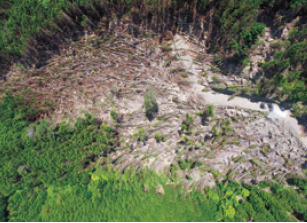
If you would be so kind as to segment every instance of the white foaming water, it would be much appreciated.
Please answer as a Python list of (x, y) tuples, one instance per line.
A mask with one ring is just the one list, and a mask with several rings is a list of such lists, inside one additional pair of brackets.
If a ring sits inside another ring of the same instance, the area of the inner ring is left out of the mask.
[(270, 111), (268, 116), (267, 117), (272, 119), (281, 118), (285, 118), (289, 116), (289, 111), (282, 111), (278, 105), (274, 104), (273, 103), (273, 107)]
[[(269, 112), (267, 118), (278, 121), (282, 121), (282, 125), (289, 131), (300, 138), (300, 140), (303, 144), (307, 151), (307, 138), (305, 135), (303, 126), (299, 125), (298, 120), (295, 118), (291, 117), (291, 112), (288, 110), (283, 111), (277, 104), (270, 104), (270, 106), (263, 102), (253, 102), (248, 99), (237, 96), (231, 100), (229, 100), (230, 96), (225, 94), (209, 92), (202, 92), (203, 88), (204, 87), (198, 84), (198, 79), (196, 70), (195, 65), (193, 61), (192, 55), (185, 52), (179, 56), (185, 68), (195, 75), (190, 75), (190, 81), (191, 79), (193, 84), (192, 88), (194, 92), (202, 94), (207, 104), (212, 104), (216, 106), (220, 106), (221, 105), (225, 106), (229, 106), (251, 110), (265, 112)], [(189, 45), (186, 39), (179, 35), (176, 35), (172, 46), (174, 50), (174, 55), (177, 55), (178, 52), (183, 50), (187, 51), (193, 49), (193, 45)]]

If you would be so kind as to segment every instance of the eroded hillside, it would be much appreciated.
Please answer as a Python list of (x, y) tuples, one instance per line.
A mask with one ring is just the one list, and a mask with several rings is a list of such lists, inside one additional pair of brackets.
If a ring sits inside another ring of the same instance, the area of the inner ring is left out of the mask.
[[(229, 86), (230, 78), (222, 75), (213, 63), (214, 56), (208, 53), (206, 46), (200, 41), (182, 33), (177, 33), (174, 37), (170, 32), (160, 44), (158, 36), (151, 32), (144, 38), (135, 38), (126, 29), (118, 28), (104, 38), (88, 32), (81, 40), (66, 43), (67, 47), (58, 55), (47, 61), (46, 65), (38, 69), (34, 68), (27, 70), (15, 67), (7, 75), (7, 80), (2, 83), (5, 89), (14, 92), (21, 92), (41, 113), (37, 118), (51, 118), (57, 123), (64, 121), (74, 122), (78, 117), (83, 117), (85, 113), (93, 114), (100, 120), (116, 128), (119, 141), (114, 150), (107, 155), (97, 156), (91, 162), (103, 165), (109, 164), (122, 171), (133, 168), (140, 169), (148, 168), (160, 172), (168, 174), (172, 180), (177, 179), (188, 188), (193, 185), (201, 190), (206, 186), (213, 186), (217, 182), (225, 179), (250, 183), (266, 180), (284, 181), (289, 174), (304, 175), (306, 161), (305, 157), (307, 145), (303, 129), (294, 118), (290, 118), (290, 111), (282, 109), (276, 104), (259, 101), (254, 103), (247, 98), (215, 92), (216, 86), (226, 82)], [(144, 104), (145, 94), (152, 94), (156, 99), (158, 108), (153, 118), (146, 115)], [(242, 87), (247, 82), (244, 78), (234, 76), (231, 82)]]

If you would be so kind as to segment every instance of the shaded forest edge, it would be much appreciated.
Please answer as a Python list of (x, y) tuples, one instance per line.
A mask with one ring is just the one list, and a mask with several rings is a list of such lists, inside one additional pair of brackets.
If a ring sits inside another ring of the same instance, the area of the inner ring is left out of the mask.
[(103, 121), (86, 114), (84, 119), (79, 118), (75, 123), (63, 123), (56, 125), (46, 119), (35, 119), (37, 112), (21, 97), (14, 97), (8, 94), (0, 105), (0, 160), (3, 165), (0, 166), (0, 211), (0, 221), (294, 221), (306, 219), (307, 207), (307, 181), (293, 176), (288, 176), (287, 182), (257, 182), (253, 185), (226, 180), (218, 183), (216, 187), (188, 193), (180, 187), (180, 182), (170, 180), (168, 176), (154, 173), (147, 170), (139, 171), (131, 170), (121, 173), (110, 168), (108, 156), (121, 142), (117, 139), (114, 127), (106, 125)]
[[(249, 0), (235, 1), (220, 1), (198, 0), (188, 1), (184, 0), (156, 1), (151, 0), (143, 1), (102, 1), (98, 0), (88, 1), (79, 0), (75, 1), (24, 1), (16, 0), (10, 10), (4, 10), (1, 20), (2, 26), (0, 44), (1, 54), (4, 58), (15, 59), (19, 58), (24, 63), (38, 63), (42, 59), (40, 53), (50, 50), (57, 50), (64, 38), (75, 38), (78, 32), (82, 33), (85, 29), (103, 32), (111, 31), (110, 23), (115, 21), (119, 24), (121, 22), (132, 24), (134, 35), (142, 34), (140, 27), (155, 31), (162, 34), (170, 29), (173, 33), (180, 31), (193, 33), (201, 39), (205, 39), (211, 50), (233, 56), (240, 57), (246, 55), (246, 51), (256, 40), (258, 35), (263, 31), (263, 26), (256, 22), (269, 23), (271, 14), (278, 10), (290, 10), (293, 15), (303, 13), (304, 8), (292, 10), (296, 6), (300, 6), (297, 0), (293, 0), (288, 3), (284, 1), (264, 0), (253, 1)], [(96, 27), (100, 21), (103, 26)]]
[(0, 65), (3, 80), (11, 64), (18, 63), (27, 68), (34, 65), (38, 68), (44, 66), (47, 60), (60, 51), (62, 47), (66, 46), (65, 41), (69, 39), (76, 40), (88, 31), (94, 32), (102, 37), (106, 34), (111, 32), (118, 26), (123, 26), (128, 29), (131, 34), (144, 38), (150, 30), (162, 40), (170, 30), (173, 34), (180, 32), (195, 36), (205, 44), (209, 52), (215, 55), (215, 61), (222, 69), (223, 65), (230, 62), (243, 69), (249, 61), (249, 53), (258, 41), (258, 37), (263, 34), (265, 27), (270, 27), (273, 31), (273, 37), (280, 37), (281, 33), (279, 29), (285, 24), (299, 18), (288, 39), (281, 44), (280, 50), (265, 63), (261, 65), (265, 78), (261, 79), (258, 85), (262, 95), (269, 95), (273, 93), (272, 86), (276, 89), (281, 86), (283, 95), (288, 95), (287, 101), (298, 102), (307, 102), (306, 73), (306, 30), (306, 20), (307, 2), (300, 0), (283, 1), (279, 0), (251, 0), (231, 1), (223, 0), (219, 1), (199, 0), (175, 0), (117, 1), (113, 0), (105, 1), (98, 0), (86, 1), (82, 0), (70, 1), (61, 1), (57, 0), (47, 1), (12, 0), (0, 2), (1, 9), (0, 14)]

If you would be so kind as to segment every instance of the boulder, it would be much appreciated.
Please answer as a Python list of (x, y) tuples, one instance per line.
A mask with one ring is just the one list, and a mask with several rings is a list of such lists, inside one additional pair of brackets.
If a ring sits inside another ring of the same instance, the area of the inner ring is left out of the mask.
[(249, 85), (249, 81), (246, 79), (241, 79), (241, 85), (244, 86), (244, 87)]
[(167, 31), (163, 33), (163, 39), (167, 41), (172, 40), (174, 37), (172, 32), (171, 31)]
[(208, 134), (206, 135), (205, 136), (204, 141), (206, 142), (211, 141), (212, 137), (212, 134)]
[(249, 117), (249, 113), (242, 111), (241, 113), (242, 117), (246, 118)]
[(147, 193), (148, 192), (148, 188), (144, 183), (143, 187), (143, 191)]
[(226, 113), (228, 117), (232, 117), (236, 116), (236, 114), (234, 110), (226, 110)]
[(262, 137), (262, 139), (261, 139), (264, 144), (265, 142), (265, 144), (269, 143), (269, 139), (266, 137)]
[(230, 87), (234, 85), (232, 81), (227, 80), (227, 81), (224, 82), (227, 87)]
[(198, 126), (202, 125), (202, 118), (198, 116), (194, 119), (194, 123), (197, 127)]
[(250, 72), (251, 68), (249, 65), (247, 66), (243, 69), (241, 73), (242, 77), (247, 79), (250, 78)]
[(28, 172), (28, 167), (24, 165), (23, 166), (19, 166), (17, 170), (18, 174), (21, 175), (29, 173)]
[(295, 152), (290, 152), (289, 154), (289, 158), (292, 159), (298, 158), (297, 157), (297, 153)]
[(284, 40), (288, 39), (289, 31), (288, 27), (287, 26), (285, 27), (284, 28), (282, 32), (282, 33), (281, 37), (283, 41)]
[(160, 185), (159, 184), (156, 190), (155, 189), (156, 194), (158, 194), (164, 196), (165, 195), (164, 190), (164, 188)]
[(35, 129), (36, 128), (32, 127), (28, 129), (28, 136), (31, 138), (33, 138), (35, 134)]

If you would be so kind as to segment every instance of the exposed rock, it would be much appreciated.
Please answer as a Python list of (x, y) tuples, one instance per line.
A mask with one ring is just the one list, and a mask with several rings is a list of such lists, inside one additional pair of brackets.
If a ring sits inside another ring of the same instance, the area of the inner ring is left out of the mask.
[(174, 37), (172, 32), (171, 31), (167, 31), (163, 33), (163, 39), (167, 41), (172, 40)]
[(201, 178), (200, 172), (198, 170), (194, 170), (194, 171), (188, 174), (188, 176), (192, 178), (194, 181), (199, 181)]
[(237, 198), (237, 200), (240, 204), (242, 202), (244, 198), (242, 197), (244, 196), (236, 196)]
[(264, 137), (260, 140), (262, 140), (262, 142), (266, 144), (270, 142), (269, 141), (267, 137)]
[(249, 113), (242, 111), (241, 114), (241, 116), (245, 118), (249, 117)]
[(226, 109), (226, 113), (228, 117), (232, 117), (236, 116), (235, 110), (229, 110), (231, 109), (227, 110)]
[(22, 175), (27, 173), (28, 171), (28, 167), (24, 165), (23, 166), (19, 166), (17, 170), (18, 174)]
[(31, 138), (33, 138), (35, 134), (35, 128), (34, 127), (30, 127), (28, 130), (28, 136)]
[(212, 137), (212, 134), (208, 134), (204, 136), (206, 137), (205, 138), (204, 141), (207, 142), (211, 141)]
[(144, 183), (143, 187), (143, 191), (147, 193), (148, 192), (148, 188)]
[(258, 182), (264, 181), (266, 178), (266, 176), (260, 175), (259, 175), (256, 177)]
[(133, 142), (130, 146), (131, 149), (134, 150), (132, 149), (137, 149), (139, 144), (136, 140), (135, 142)]
[(177, 95), (172, 97), (172, 102), (176, 102), (174, 103), (178, 102), (179, 99)]
[(289, 158), (292, 159), (298, 158), (297, 157), (297, 153), (293, 152), (290, 152), (289, 154)]
[(195, 137), (195, 141), (197, 142), (201, 142), (202, 141), (202, 137), (203, 136), (199, 135)]
[(241, 83), (243, 87), (244, 85), (244, 87), (249, 85), (249, 81), (245, 79), (241, 79)]
[(274, 41), (274, 39), (268, 36), (266, 37), (266, 41), (270, 42)]
[(196, 126), (200, 126), (202, 123), (202, 118), (198, 116), (194, 119), (194, 123)]
[(266, 47), (264, 46), (257, 46), (255, 50), (252, 52), (257, 55), (262, 55), (262, 56), (266, 54)]
[(251, 68), (249, 65), (247, 66), (243, 69), (241, 73), (242, 77), (246, 79), (250, 78), (250, 72)]
[(189, 190), (191, 186), (192, 186), (194, 182), (186, 180), (183, 180), (182, 183), (182, 187), (187, 190)]
[(281, 38), (283, 39), (281, 40), (284, 40), (288, 39), (289, 31), (288, 27), (286, 26), (285, 26), (282, 32)]
[(165, 195), (164, 190), (164, 188), (160, 185), (158, 185), (158, 188), (154, 191), (158, 194), (164, 196)]
[(229, 87), (233, 86), (233, 82), (231, 81), (226, 81), (224, 82), (227, 87)]
[(153, 148), (156, 147), (156, 143), (157, 144), (155, 139), (154, 138), (150, 138), (150, 140), (149, 138), (147, 142), (148, 146), (149, 146)]

